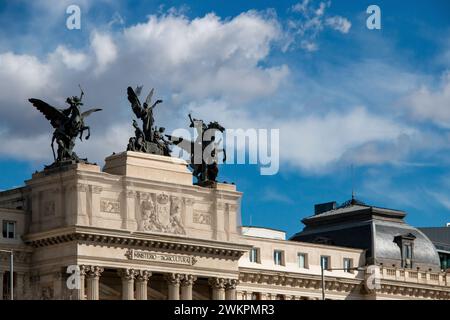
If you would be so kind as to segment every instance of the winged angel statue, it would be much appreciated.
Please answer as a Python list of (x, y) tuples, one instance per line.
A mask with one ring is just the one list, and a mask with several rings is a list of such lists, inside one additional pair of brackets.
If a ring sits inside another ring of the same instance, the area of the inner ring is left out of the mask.
[(133, 111), (137, 118), (142, 120), (142, 129), (138, 126), (137, 122), (133, 119), (133, 126), (135, 129), (135, 137), (130, 137), (127, 150), (131, 151), (135, 151), (170, 156), (170, 147), (169, 149), (170, 142), (164, 138), (164, 133), (165, 129), (163, 127), (157, 128), (154, 124), (155, 120), (153, 116), (153, 109), (159, 104), (163, 102), (162, 100), (156, 100), (152, 105), (151, 102), (154, 92), (153, 88), (147, 96), (145, 101), (142, 106), (139, 97), (142, 90), (142, 86), (138, 86), (134, 91), (131, 87), (127, 87), (127, 95)]
[[(84, 93), (80, 86), (81, 92), (80, 97), (74, 96), (66, 98), (66, 102), (70, 106), (65, 109), (60, 109), (52, 106), (41, 100), (32, 98), (29, 100), (50, 122), (54, 129), (51, 145), (55, 163), (49, 167), (63, 164), (82, 161), (87, 161), (87, 159), (80, 159), (73, 150), (75, 146), (76, 137), (79, 137), (82, 142), (84, 131), (88, 131), (86, 138), (87, 141), (90, 136), (90, 128), (84, 124), (84, 119), (93, 113), (103, 109), (95, 108), (82, 112), (79, 107), (83, 105), (82, 100)], [(55, 154), (54, 145), (55, 141), (58, 147), (57, 150), (57, 154)]]

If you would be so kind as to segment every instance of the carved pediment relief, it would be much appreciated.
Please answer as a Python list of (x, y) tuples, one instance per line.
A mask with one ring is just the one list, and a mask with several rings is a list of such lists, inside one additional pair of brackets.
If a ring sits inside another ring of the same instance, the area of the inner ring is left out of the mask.
[(141, 196), (140, 208), (141, 214), (141, 220), (139, 226), (139, 231), (149, 231), (179, 234), (186, 234), (182, 220), (182, 202), (180, 198), (171, 196), (164, 193), (160, 194), (148, 194)]

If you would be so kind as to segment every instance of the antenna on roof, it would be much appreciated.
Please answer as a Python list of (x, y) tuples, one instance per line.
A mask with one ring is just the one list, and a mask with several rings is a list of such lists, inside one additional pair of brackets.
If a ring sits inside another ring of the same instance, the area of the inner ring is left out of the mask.
[(352, 202), (355, 198), (354, 183), (354, 166), (352, 162), (351, 167), (351, 196)]
[(250, 226), (252, 226), (252, 215), (250, 215)]

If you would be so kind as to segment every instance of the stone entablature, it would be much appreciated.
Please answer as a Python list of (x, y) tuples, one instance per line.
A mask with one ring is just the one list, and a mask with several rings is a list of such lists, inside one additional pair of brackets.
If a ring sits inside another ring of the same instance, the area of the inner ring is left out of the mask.
[[(97, 165), (74, 164), (58, 172), (53, 169), (51, 173), (45, 171), (34, 174), (32, 179), (27, 181), (24, 189), (28, 194), (26, 202), (30, 203), (31, 220), (29, 232), (33, 233), (71, 226), (82, 226), (99, 227), (117, 230), (137, 231), (161, 234), (174, 234), (189, 237), (225, 241), (236, 241), (238, 237), (237, 226), (237, 217), (241, 193), (237, 192), (234, 185), (217, 184), (215, 188), (203, 188), (192, 184), (192, 176), (187, 169), (185, 160), (153, 155), (144, 155), (134, 152), (128, 152), (107, 158), (104, 173)], [(160, 179), (142, 169), (146, 166), (152, 172), (159, 167), (166, 179)], [(128, 175), (119, 175), (110, 173), (128, 173), (131, 169), (136, 174)], [(189, 172), (190, 184), (186, 180), (186, 172)], [(125, 168), (118, 170), (121, 165)], [(175, 182), (180, 179), (180, 183)]]

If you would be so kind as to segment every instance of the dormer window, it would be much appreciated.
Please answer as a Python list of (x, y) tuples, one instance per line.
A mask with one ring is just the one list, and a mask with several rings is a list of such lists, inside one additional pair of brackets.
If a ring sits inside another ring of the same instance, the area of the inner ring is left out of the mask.
[(416, 238), (413, 233), (409, 233), (405, 235), (397, 236), (394, 241), (398, 244), (401, 249), (401, 267), (404, 268), (409, 268), (409, 269), (413, 267), (414, 251), (414, 241)]

